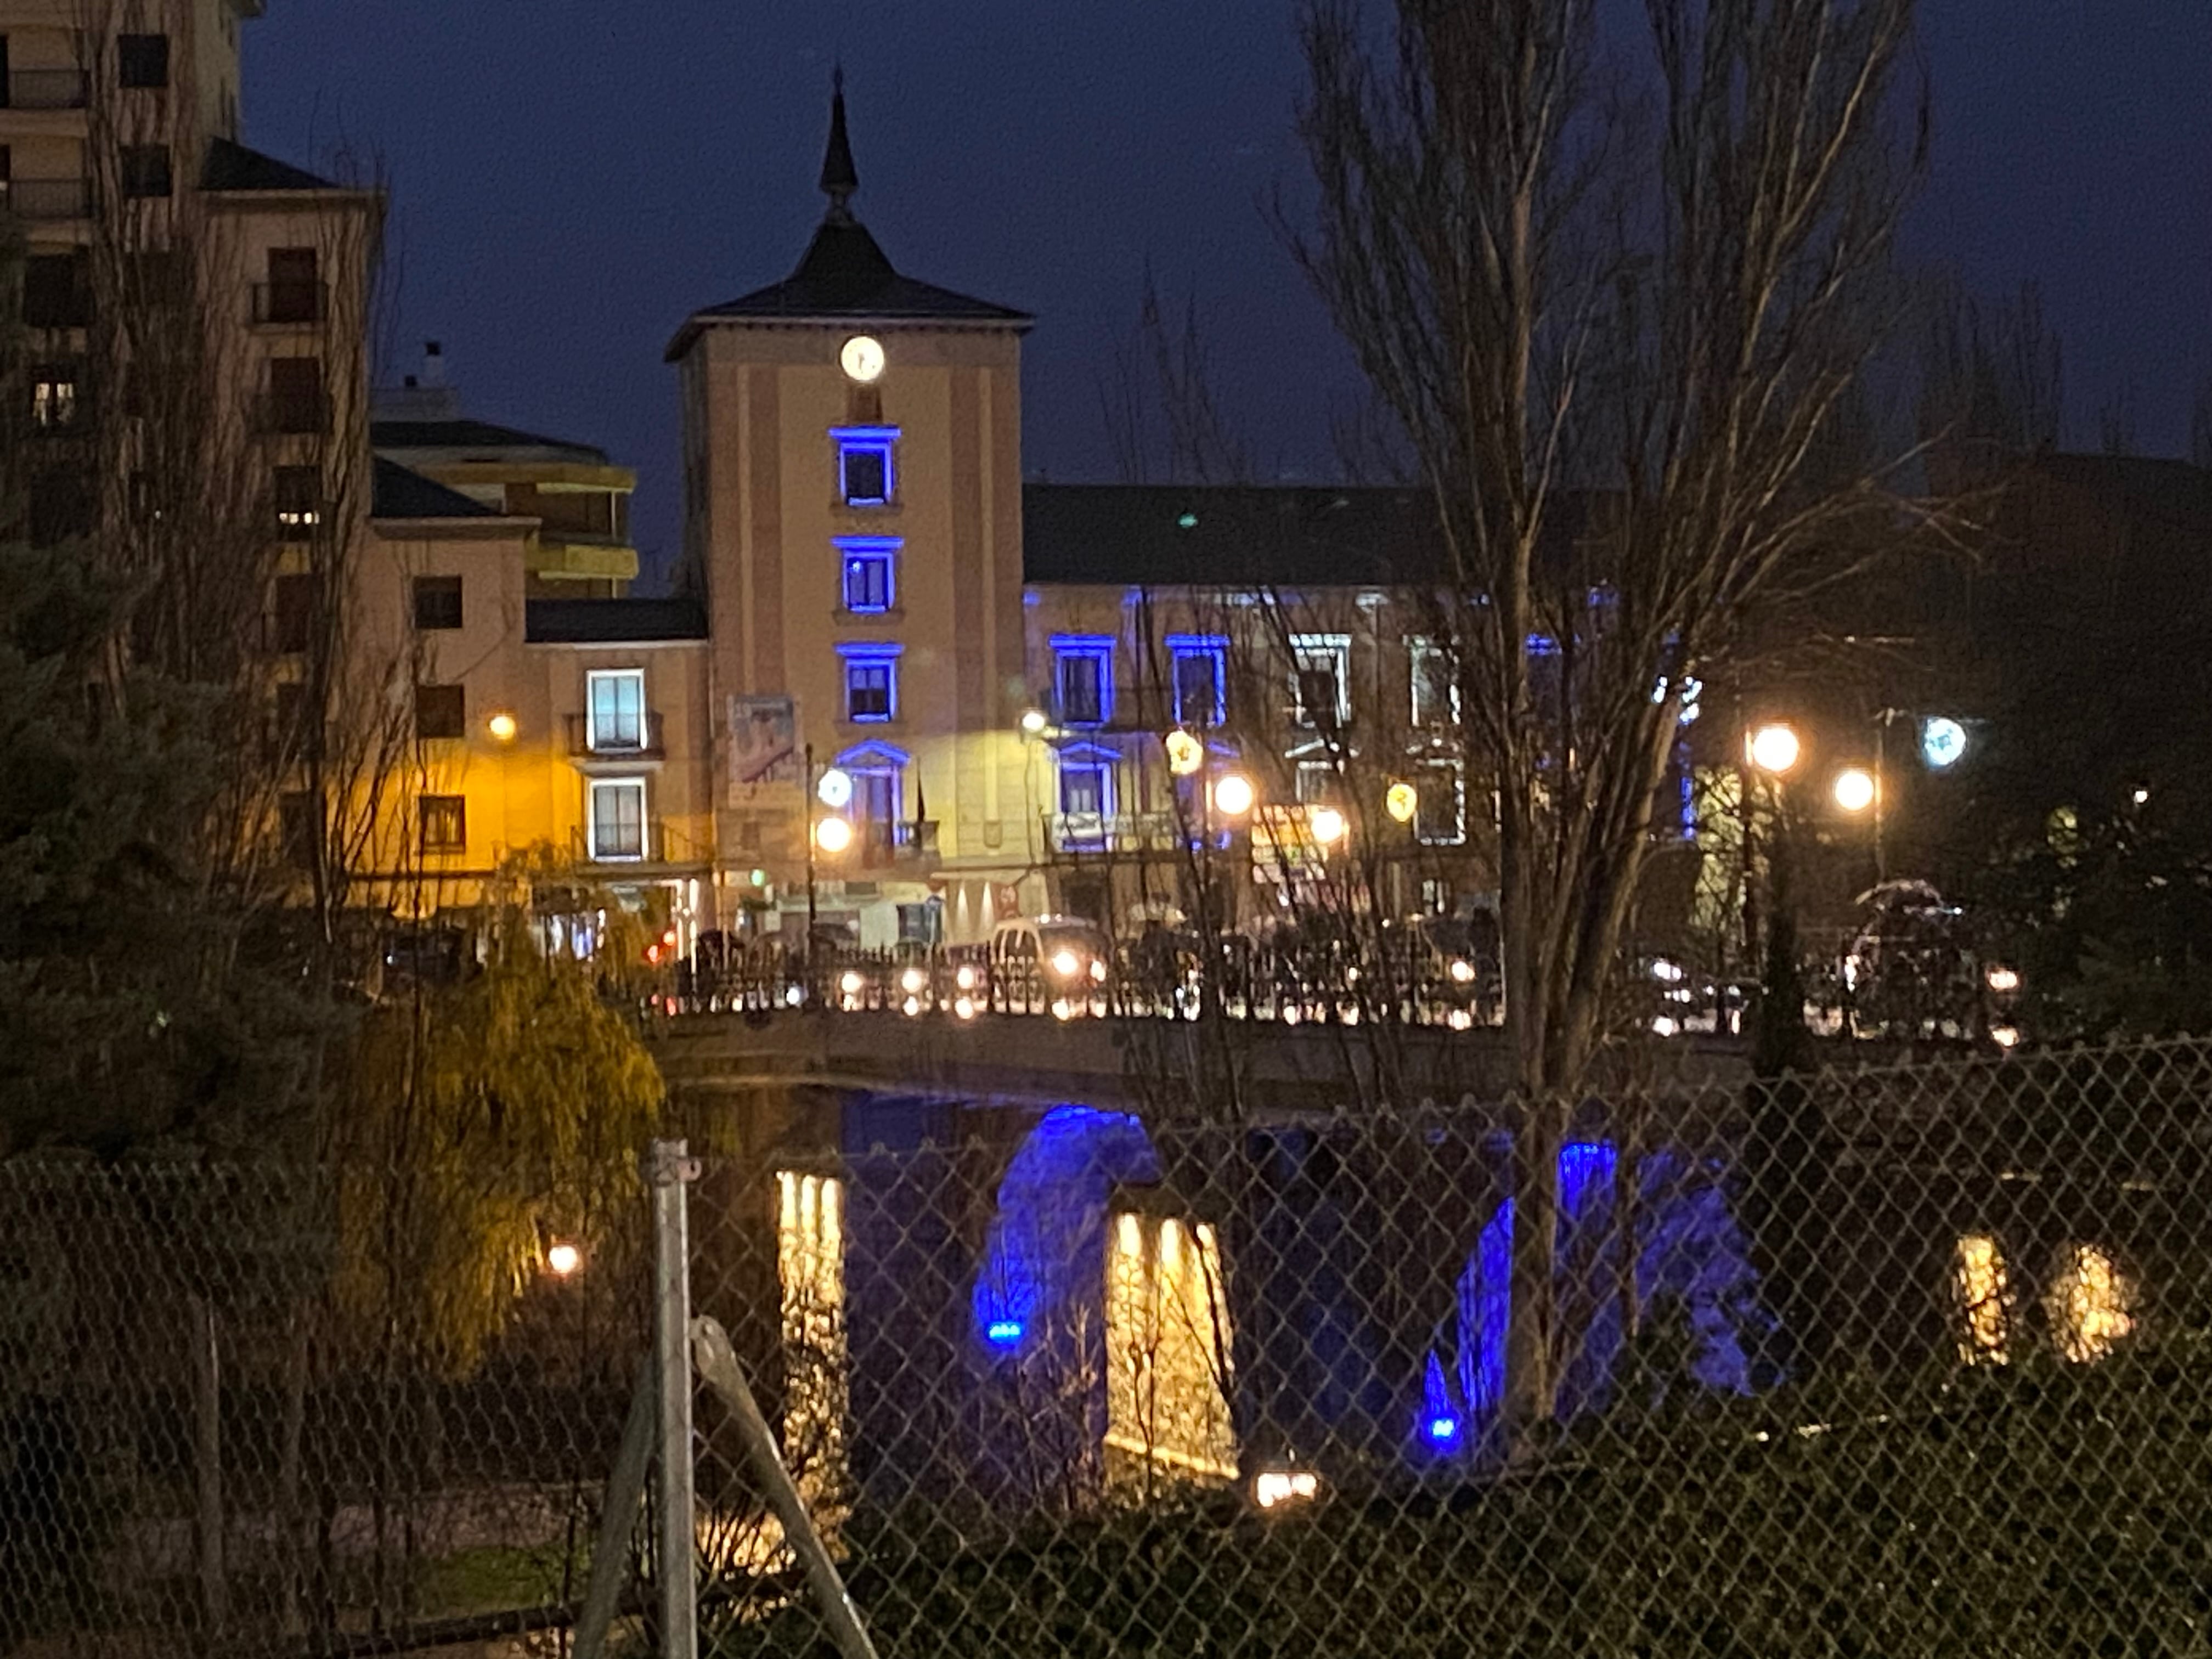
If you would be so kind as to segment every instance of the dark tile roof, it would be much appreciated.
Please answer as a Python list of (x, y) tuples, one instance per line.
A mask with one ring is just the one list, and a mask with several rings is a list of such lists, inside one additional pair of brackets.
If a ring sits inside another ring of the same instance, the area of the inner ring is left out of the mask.
[(204, 190), (217, 191), (329, 191), (343, 188), (334, 183), (222, 137), (212, 139), (204, 157), (200, 184)]
[(866, 228), (856, 222), (830, 222), (822, 224), (796, 270), (786, 280), (696, 313), (677, 333), (665, 354), (672, 362), (684, 356), (706, 321), (723, 318), (758, 319), (842, 318), (899, 320), (1000, 323), (1024, 327), (1032, 320), (1027, 313), (951, 292), (899, 274)]
[(704, 609), (696, 599), (680, 596), (673, 598), (602, 599), (532, 599), (526, 601), (526, 640), (529, 643), (605, 644), (703, 640), (708, 635)]
[(371, 422), (371, 446), (380, 450), (471, 449), (491, 452), (527, 448), (562, 450), (603, 464), (606, 454), (600, 447), (532, 434), (481, 421), (459, 418), (449, 420), (380, 420)]
[(1423, 490), (1367, 487), (1081, 485), (1033, 483), (1024, 486), (1024, 579), (1030, 583), (1064, 584), (1330, 586), (1381, 586), (1433, 577), (1443, 567), (1433, 504)]
[(489, 518), (501, 516), (496, 510), (379, 455), (374, 461), (372, 517), (379, 520)]

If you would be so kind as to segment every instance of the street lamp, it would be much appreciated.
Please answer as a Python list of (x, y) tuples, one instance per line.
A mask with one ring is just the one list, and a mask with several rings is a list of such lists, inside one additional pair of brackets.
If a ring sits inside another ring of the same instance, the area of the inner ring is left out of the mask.
[(1399, 823), (1411, 823), (1418, 811), (1419, 794), (1415, 786), (1408, 782), (1398, 781), (1390, 784), (1385, 793), (1384, 802), (1388, 815)]
[(1865, 811), (1876, 802), (1879, 784), (1874, 775), (1863, 768), (1850, 767), (1838, 773), (1832, 781), (1832, 794), (1836, 805), (1846, 812), (1856, 814)]
[(818, 819), (813, 826), (813, 842), (821, 852), (835, 856), (848, 849), (854, 839), (853, 827), (849, 820), (841, 816), (830, 815)]
[(850, 802), (854, 793), (854, 784), (850, 775), (839, 768), (832, 767), (823, 771), (816, 785), (816, 798), (833, 812), (842, 812)]
[(516, 717), (511, 713), (503, 710), (492, 714), (486, 723), (489, 733), (495, 740), (503, 744), (512, 741), (516, 737), (519, 727)]
[(1214, 781), (1212, 793), (1212, 802), (1215, 807), (1229, 817), (1240, 817), (1249, 812), (1255, 804), (1256, 794), (1251, 781), (1242, 774), (1231, 772), (1222, 775)]
[(547, 1250), (545, 1261), (548, 1269), (557, 1277), (566, 1278), (576, 1273), (582, 1263), (581, 1252), (575, 1244), (565, 1242), (553, 1243)]
[(1316, 844), (1323, 848), (1333, 846), (1345, 838), (1348, 827), (1344, 813), (1333, 806), (1318, 805), (1310, 809), (1308, 817), (1308, 827)]
[(1192, 775), (1201, 769), (1205, 757), (1204, 745), (1200, 738), (1187, 730), (1177, 728), (1168, 732), (1163, 741), (1170, 773), (1177, 777)]
[(1020, 729), (1025, 733), (1034, 737), (1043, 732), (1048, 724), (1047, 717), (1041, 710), (1032, 708), (1024, 712), (1019, 720)]
[(1747, 751), (1751, 763), (1759, 770), (1778, 776), (1788, 773), (1797, 764), (1801, 753), (1801, 742), (1795, 730), (1786, 724), (1775, 722), (1757, 728), (1747, 737)]

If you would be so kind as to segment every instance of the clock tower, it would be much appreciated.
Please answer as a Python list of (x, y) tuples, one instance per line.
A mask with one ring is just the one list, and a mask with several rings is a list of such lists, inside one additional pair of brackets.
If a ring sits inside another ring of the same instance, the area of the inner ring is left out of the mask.
[(1028, 697), (1023, 657), (1019, 352), (1029, 315), (920, 282), (897, 270), (850, 207), (859, 186), (839, 77), (820, 183), (829, 207), (805, 255), (787, 279), (692, 314), (668, 346), (683, 392), (686, 569), (708, 604), (718, 868), (725, 927), (804, 929), (810, 833), (826, 817), (844, 821), (814, 840), (814, 902), (822, 923), (864, 944), (979, 939), (1009, 903), (1034, 908), (1042, 828), (1025, 793), (1018, 720)]

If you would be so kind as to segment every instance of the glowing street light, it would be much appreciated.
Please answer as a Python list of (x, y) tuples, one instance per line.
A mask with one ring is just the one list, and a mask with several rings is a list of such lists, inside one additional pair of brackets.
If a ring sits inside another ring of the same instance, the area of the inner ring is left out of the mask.
[(850, 803), (854, 792), (854, 783), (851, 775), (841, 769), (834, 767), (823, 770), (817, 783), (817, 799), (833, 812), (841, 812)]
[(576, 1273), (582, 1263), (581, 1251), (573, 1243), (561, 1242), (553, 1243), (547, 1250), (545, 1261), (548, 1269), (557, 1277), (566, 1278)]
[(1188, 731), (1178, 728), (1169, 732), (1163, 741), (1170, 770), (1176, 776), (1188, 776), (1195, 774), (1203, 765), (1206, 754), (1201, 740)]
[(1801, 756), (1801, 741), (1792, 727), (1779, 722), (1760, 726), (1751, 733), (1747, 742), (1747, 754), (1752, 764), (1761, 770), (1776, 775), (1785, 774), (1796, 766)]
[(503, 744), (512, 741), (517, 734), (519, 727), (516, 717), (511, 713), (502, 710), (491, 714), (487, 722), (487, 728), (493, 739)]
[(1863, 768), (1852, 767), (1839, 772), (1832, 781), (1832, 793), (1835, 804), (1845, 811), (1855, 814), (1863, 811), (1874, 804), (1877, 795), (1877, 782), (1873, 775)]
[(844, 852), (851, 846), (854, 838), (853, 825), (843, 817), (828, 816), (817, 821), (813, 832), (814, 844), (823, 853), (834, 855)]
[(1024, 712), (1019, 720), (1020, 729), (1028, 735), (1034, 736), (1040, 734), (1045, 730), (1048, 724), (1047, 717), (1040, 709), (1031, 708)]
[(1920, 747), (1923, 761), (1932, 769), (1939, 771), (1948, 769), (1963, 757), (1968, 747), (1967, 732), (1958, 720), (1947, 717), (1931, 717), (1923, 721), (1920, 729)]
[(1344, 814), (1337, 809), (1328, 805), (1320, 805), (1311, 808), (1308, 816), (1308, 827), (1316, 844), (1324, 848), (1334, 845), (1344, 838), (1348, 828)]
[(1239, 773), (1229, 773), (1216, 780), (1212, 790), (1213, 805), (1224, 814), (1232, 817), (1242, 817), (1251, 811), (1256, 801), (1255, 791), (1249, 780)]
[(1418, 810), (1419, 796), (1417, 788), (1412, 783), (1399, 781), (1391, 784), (1386, 791), (1384, 799), (1386, 810), (1392, 819), (1402, 824), (1412, 822)]

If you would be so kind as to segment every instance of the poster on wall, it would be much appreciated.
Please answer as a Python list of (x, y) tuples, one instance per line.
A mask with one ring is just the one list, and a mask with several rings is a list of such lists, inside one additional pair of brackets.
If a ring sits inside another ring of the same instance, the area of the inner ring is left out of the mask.
[(797, 744), (793, 700), (785, 696), (732, 696), (730, 700), (730, 782), (733, 793), (766, 785), (799, 785), (800, 761)]

